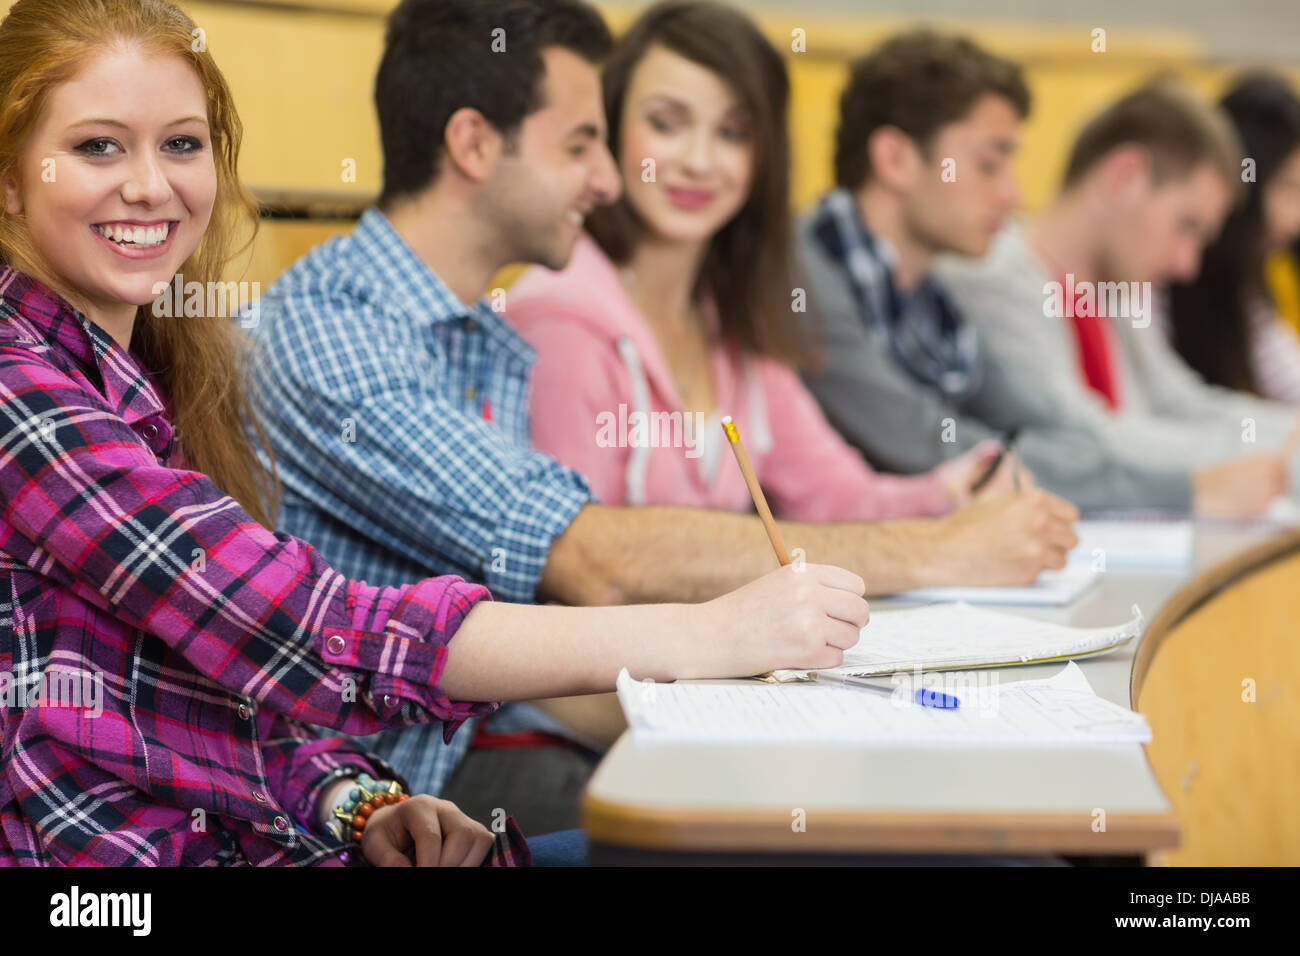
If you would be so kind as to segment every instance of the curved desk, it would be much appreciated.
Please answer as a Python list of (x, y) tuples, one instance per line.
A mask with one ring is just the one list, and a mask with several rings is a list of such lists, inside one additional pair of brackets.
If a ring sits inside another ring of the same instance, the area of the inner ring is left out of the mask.
[(1181, 848), (1162, 856), (1162, 862), (1179, 865), (1297, 865), (1300, 861), (1300, 590), (1300, 535), (1300, 531), (1266, 541), (1197, 575), (1170, 600), (1148, 627), (1133, 664), (1132, 705), (1146, 715), (1154, 733), (1147, 756), (1182, 825)]
[[(1300, 556), (1300, 535), (1266, 527), (1233, 528), (1199, 525), (1193, 573), (1107, 572), (1098, 586), (1068, 608), (1014, 608), (1017, 613), (1079, 626), (1103, 626), (1127, 620), (1136, 604), (1149, 622), (1142, 638), (1119, 650), (1079, 662), (1097, 694), (1130, 706), (1130, 686), (1139, 690), (1155, 736), (1150, 758), (1139, 745), (1080, 750), (685, 743), (651, 743), (625, 732), (605, 757), (584, 793), (583, 816), (593, 863), (710, 860), (720, 855), (810, 861), (837, 853), (1045, 853), (1138, 857), (1179, 847), (1180, 824), (1200, 842), (1201, 821), (1185, 815), (1188, 807), (1207, 815), (1207, 829), (1229, 804), (1227, 781), (1243, 769), (1222, 769), (1211, 756), (1217, 737), (1202, 728), (1240, 725), (1212, 723), (1223, 707), (1199, 709), (1206, 721), (1187, 719), (1216, 678), (1239, 698), (1242, 678), (1255, 674), (1260, 702), (1250, 714), (1267, 713), (1271, 737), (1263, 734), (1237, 762), (1256, 771), (1237, 780), (1239, 788), (1261, 783), (1272, 769), (1268, 754), (1289, 753), (1290, 804), (1278, 803), (1257, 828), (1263, 842), (1287, 827), (1295, 834), (1296, 759), (1296, 642), (1283, 652), (1277, 640), (1262, 643), (1272, 656), (1234, 658), (1229, 668), (1209, 650), (1225, 619), (1278, 634), (1300, 606)], [(1060, 663), (998, 669), (1001, 682), (1043, 678), (1059, 670)], [(1191, 788), (1179, 794), (1171, 781), (1186, 773), (1189, 760), (1198, 766)], [(1286, 611), (1270, 609), (1289, 572), (1293, 582)], [(1171, 690), (1193, 680), (1197, 701)], [(1252, 796), (1238, 794), (1237, 807), (1253, 810)], [(1236, 612), (1257, 604), (1254, 618)], [(883, 599), (875, 608), (903, 606)]]

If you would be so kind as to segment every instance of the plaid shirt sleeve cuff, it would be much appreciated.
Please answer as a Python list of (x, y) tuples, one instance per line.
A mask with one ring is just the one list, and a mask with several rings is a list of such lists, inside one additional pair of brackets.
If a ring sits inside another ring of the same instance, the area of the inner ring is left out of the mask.
[[(262, 748), (272, 795), (292, 816), (296, 824), (314, 834), (321, 834), (318, 812), (322, 793), (335, 781), (344, 777), (355, 777), (364, 772), (379, 780), (397, 780), (408, 793), (409, 783), (398, 771), (381, 758), (358, 747), (344, 737), (320, 737), (302, 723), (264, 712), (258, 719), (266, 740)], [(506, 817), (503, 830), (493, 833), (495, 843), (481, 865), (493, 867), (529, 866), (533, 860), (525, 838), (513, 817)]]
[(451, 575), (426, 579), (415, 585), (378, 589), (353, 581), (349, 603), (351, 625), (324, 627), (316, 637), (318, 649), (326, 663), (344, 670), (360, 670), (370, 675), (360, 693), (385, 726), (428, 721), (428, 713), (447, 723), (447, 739), (468, 718), (493, 712), (497, 703), (453, 701), (438, 685), (447, 660), (447, 645), (477, 602), (492, 599), (488, 589)]
[(318, 811), (321, 794), (335, 780), (367, 773), (376, 779), (394, 779), (408, 790), (406, 779), (383, 759), (362, 749), (345, 737), (322, 737), (304, 724), (264, 711), (258, 718), (263, 739), (262, 750), (271, 794), (299, 826), (315, 834), (321, 834)]
[(511, 867), (532, 866), (531, 852), (521, 831), (512, 816), (505, 819), (505, 828), (503, 832), (494, 833), (494, 846), (481, 865), (485, 867)]

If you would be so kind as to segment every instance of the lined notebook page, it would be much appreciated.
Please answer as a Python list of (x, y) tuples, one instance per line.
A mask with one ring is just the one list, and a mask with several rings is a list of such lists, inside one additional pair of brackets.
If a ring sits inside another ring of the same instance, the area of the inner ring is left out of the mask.
[[(1046, 659), (1080, 657), (1103, 652), (1126, 643), (1141, 632), (1142, 622), (1139, 613), (1124, 624), (1101, 628), (1078, 628), (1037, 620), (957, 602), (910, 609), (874, 612), (857, 645), (845, 652), (843, 665), (833, 670), (843, 673), (862, 676), (885, 675), (916, 668), (936, 670), (1025, 663)], [(802, 678), (807, 672), (786, 670), (773, 673), (778, 681)]]
[(876, 745), (967, 744), (1014, 746), (1124, 744), (1150, 741), (1150, 729), (1142, 715), (1096, 696), (1076, 664), (1071, 663), (1050, 679), (1004, 684), (987, 695), (963, 700), (961, 708), (945, 710), (915, 706), (904, 692), (892, 698), (850, 688), (813, 684), (734, 684), (637, 682), (624, 669), (617, 680), (618, 697), (633, 733), (649, 739), (712, 742), (852, 742)]
[(922, 601), (964, 601), (983, 604), (1059, 606), (1069, 604), (1097, 582), (1099, 575), (1087, 564), (1076, 563), (1059, 570), (1042, 571), (1033, 584), (1021, 587), (957, 587), (921, 589), (900, 593), (894, 596), (900, 599)]

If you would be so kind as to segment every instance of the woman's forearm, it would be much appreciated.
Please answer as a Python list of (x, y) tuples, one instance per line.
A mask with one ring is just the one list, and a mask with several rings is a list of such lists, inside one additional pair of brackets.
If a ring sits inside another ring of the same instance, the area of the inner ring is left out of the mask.
[(483, 601), (467, 616), (448, 646), (448, 661), (440, 681), (443, 691), (456, 700), (521, 700), (612, 691), (619, 670), (625, 666), (634, 677), (671, 680), (693, 670), (690, 634), (697, 607), (675, 604), (589, 608), (522, 605)]
[(610, 691), (624, 666), (637, 679), (669, 680), (750, 676), (781, 668), (803, 669), (836, 666), (842, 662), (843, 650), (856, 644), (869, 616), (861, 577), (837, 567), (804, 563), (778, 568), (731, 592), (700, 605), (670, 604), (599, 607), (538, 606), (480, 601), (466, 617), (447, 646), (447, 663), (438, 683), (453, 700), (472, 701), (531, 699)]

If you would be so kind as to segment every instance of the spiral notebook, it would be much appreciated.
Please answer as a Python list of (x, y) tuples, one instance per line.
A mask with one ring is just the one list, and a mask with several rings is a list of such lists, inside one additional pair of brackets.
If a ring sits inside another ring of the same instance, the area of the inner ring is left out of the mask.
[[(959, 602), (902, 610), (874, 612), (857, 645), (845, 651), (843, 665), (831, 670), (853, 676), (877, 676), (912, 670), (942, 670), (1015, 665), (1080, 658), (1105, 653), (1126, 643), (1142, 633), (1142, 613), (1134, 606), (1134, 616), (1127, 622), (1109, 627), (1079, 628), (1042, 621)], [(772, 673), (777, 682), (804, 679), (808, 671), (782, 670)]]

